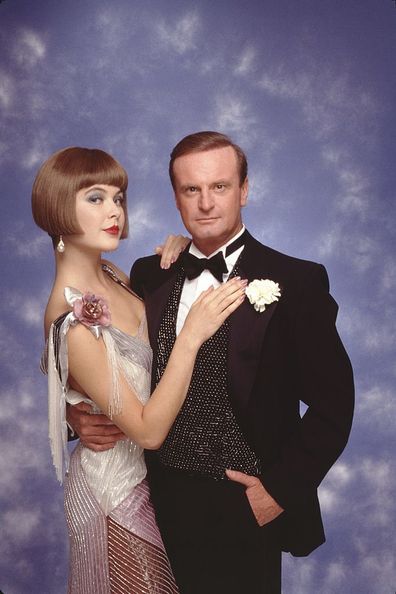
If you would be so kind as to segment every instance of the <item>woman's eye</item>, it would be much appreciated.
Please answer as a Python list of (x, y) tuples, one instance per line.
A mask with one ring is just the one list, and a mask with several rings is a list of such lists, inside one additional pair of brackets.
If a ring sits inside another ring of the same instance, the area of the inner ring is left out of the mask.
[(116, 196), (114, 200), (116, 204), (121, 205), (122, 205), (124, 201), (124, 197), (123, 195), (119, 195), (117, 196)]
[(99, 195), (90, 195), (88, 198), (89, 202), (96, 204), (100, 203), (103, 200), (101, 196)]

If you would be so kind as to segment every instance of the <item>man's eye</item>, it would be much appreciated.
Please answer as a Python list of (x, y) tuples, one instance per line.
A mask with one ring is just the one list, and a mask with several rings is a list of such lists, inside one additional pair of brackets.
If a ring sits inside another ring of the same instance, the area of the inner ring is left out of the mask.
[(193, 193), (197, 191), (197, 188), (193, 186), (187, 188), (188, 192)]

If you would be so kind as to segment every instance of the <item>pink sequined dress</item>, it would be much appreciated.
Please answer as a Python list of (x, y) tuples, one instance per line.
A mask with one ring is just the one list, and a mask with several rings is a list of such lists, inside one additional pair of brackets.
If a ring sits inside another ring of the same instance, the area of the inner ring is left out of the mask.
[[(49, 403), (49, 431), (52, 455), (58, 478), (62, 482), (65, 476), (65, 507), (70, 543), (68, 594), (174, 594), (178, 592), (150, 502), (143, 451), (141, 447), (130, 440), (119, 441), (113, 449), (103, 452), (94, 452), (79, 444), (69, 457), (67, 445), (66, 401), (75, 404), (83, 400), (91, 405), (94, 413), (98, 411), (93, 402), (68, 388), (67, 335), (70, 326), (79, 322), (72, 310), (61, 316), (51, 326), (43, 369), (48, 373)], [(150, 393), (150, 378), (152, 354), (147, 338), (144, 321), (136, 336), (130, 336), (112, 326), (90, 325), (86, 329), (105, 342), (108, 360), (113, 370), (113, 388), (108, 409), (117, 412), (121, 410), (122, 405), (118, 391), (118, 377), (121, 372), (142, 403), (146, 403)], [(69, 287), (64, 290), (66, 300), (70, 306), (83, 297), (79, 291)]]

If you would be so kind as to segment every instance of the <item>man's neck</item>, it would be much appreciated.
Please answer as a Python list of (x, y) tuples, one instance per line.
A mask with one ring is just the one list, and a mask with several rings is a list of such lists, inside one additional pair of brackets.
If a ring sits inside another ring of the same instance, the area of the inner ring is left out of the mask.
[(245, 226), (242, 224), (238, 231), (236, 231), (234, 235), (223, 241), (211, 242), (209, 243), (204, 241), (200, 242), (193, 239), (192, 243), (195, 248), (201, 252), (204, 256), (209, 257), (213, 255), (217, 252), (224, 248), (225, 248), (245, 231)]

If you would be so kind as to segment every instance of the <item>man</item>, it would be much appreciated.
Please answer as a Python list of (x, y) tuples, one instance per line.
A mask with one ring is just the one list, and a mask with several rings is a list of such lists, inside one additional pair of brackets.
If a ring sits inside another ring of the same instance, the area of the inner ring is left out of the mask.
[[(325, 541), (317, 495), (318, 486), (345, 446), (350, 431), (353, 408), (353, 383), (351, 366), (335, 327), (337, 305), (328, 292), (327, 273), (321, 265), (285, 256), (257, 242), (243, 227), (240, 209), (246, 205), (248, 192), (247, 164), (244, 152), (227, 137), (215, 132), (200, 132), (186, 137), (178, 143), (171, 154), (170, 175), (180, 215), (193, 240), (190, 247), (170, 269), (160, 269), (158, 256), (139, 259), (131, 270), (131, 286), (145, 301), (151, 345), (154, 352), (153, 387), (162, 375), (176, 334), (182, 326), (190, 305), (201, 291), (237, 275), (252, 281), (263, 280), (251, 302), (247, 299), (214, 336), (201, 347), (186, 401), (162, 447), (147, 455), (151, 492), (161, 532), (182, 594), (279, 593), (281, 549), (296, 555), (306, 555)], [(300, 400), (309, 406), (302, 419), (299, 413)]]

